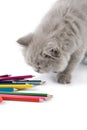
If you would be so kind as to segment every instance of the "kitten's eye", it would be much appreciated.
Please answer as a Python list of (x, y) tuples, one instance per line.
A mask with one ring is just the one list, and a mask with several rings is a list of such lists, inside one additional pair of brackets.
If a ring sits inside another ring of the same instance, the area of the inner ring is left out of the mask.
[(45, 58), (50, 58), (50, 56), (46, 54), (41, 52), (40, 55)]
[(43, 54), (43, 57), (46, 58), (50, 58), (50, 56), (46, 54)]

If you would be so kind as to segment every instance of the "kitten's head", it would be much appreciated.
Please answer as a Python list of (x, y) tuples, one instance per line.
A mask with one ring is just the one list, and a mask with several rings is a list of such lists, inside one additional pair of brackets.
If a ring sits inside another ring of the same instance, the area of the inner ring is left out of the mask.
[(41, 37), (34, 36), (34, 34), (28, 34), (30, 35), (20, 38), (17, 42), (23, 46), (24, 50), (24, 55), (26, 62), (34, 68), (37, 72), (42, 73), (46, 73), (52, 71), (60, 72), (64, 70), (67, 65), (70, 58), (70, 56), (67, 51), (66, 47), (67, 45), (65, 47), (63, 46), (64, 47), (60, 46), (63, 44), (58, 44), (56, 39), (51, 39), (47, 40), (45, 39), (44, 41), (43, 37), (41, 40)]

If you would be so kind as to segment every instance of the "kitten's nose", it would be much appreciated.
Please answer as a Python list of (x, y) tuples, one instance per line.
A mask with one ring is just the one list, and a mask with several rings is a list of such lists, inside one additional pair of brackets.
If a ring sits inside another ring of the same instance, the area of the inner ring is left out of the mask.
[(39, 72), (41, 68), (39, 66), (37, 70), (39, 71), (37, 72)]
[(37, 67), (36, 72), (39, 72), (40, 73), (41, 68), (39, 67)]
[(41, 71), (38, 69), (34, 70), (39, 73)]

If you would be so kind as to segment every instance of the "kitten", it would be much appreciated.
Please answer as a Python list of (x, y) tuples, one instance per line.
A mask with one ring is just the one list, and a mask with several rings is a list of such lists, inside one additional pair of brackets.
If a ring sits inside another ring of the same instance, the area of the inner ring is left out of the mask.
[(87, 50), (87, 0), (62, 0), (58, 0), (53, 6), (53, 7), (46, 15), (42, 20), (41, 24), (38, 26), (34, 33), (32, 33), (19, 39), (17, 42), (23, 46), (24, 50), (24, 55), (26, 62), (34, 68), (35, 68), (36, 71), (40, 73), (46, 73), (51, 71), (56, 72), (58, 73), (57, 78), (58, 82), (64, 84), (69, 83), (71, 82), (72, 74), (77, 66), (78, 66), (84, 57), (85, 54)]

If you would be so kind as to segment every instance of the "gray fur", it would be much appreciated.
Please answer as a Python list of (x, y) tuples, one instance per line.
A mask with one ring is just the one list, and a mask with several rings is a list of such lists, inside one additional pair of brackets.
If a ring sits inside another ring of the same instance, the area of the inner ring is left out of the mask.
[(53, 7), (46, 15), (42, 20), (41, 24), (38, 26), (34, 33), (28, 35), (24, 37), (19, 39), (18, 42), (19, 43), (24, 47), (24, 55), (26, 62), (34, 68), (35, 68), (36, 71), (42, 73), (46, 73), (51, 71), (55, 72), (55, 70), (58, 74), (57, 78), (58, 82), (63, 83), (63, 84), (70, 83), (71, 81), (72, 74), (75, 69), (80, 63), (84, 57), (85, 54), (87, 50), (87, 0), (58, 0), (53, 6)]

